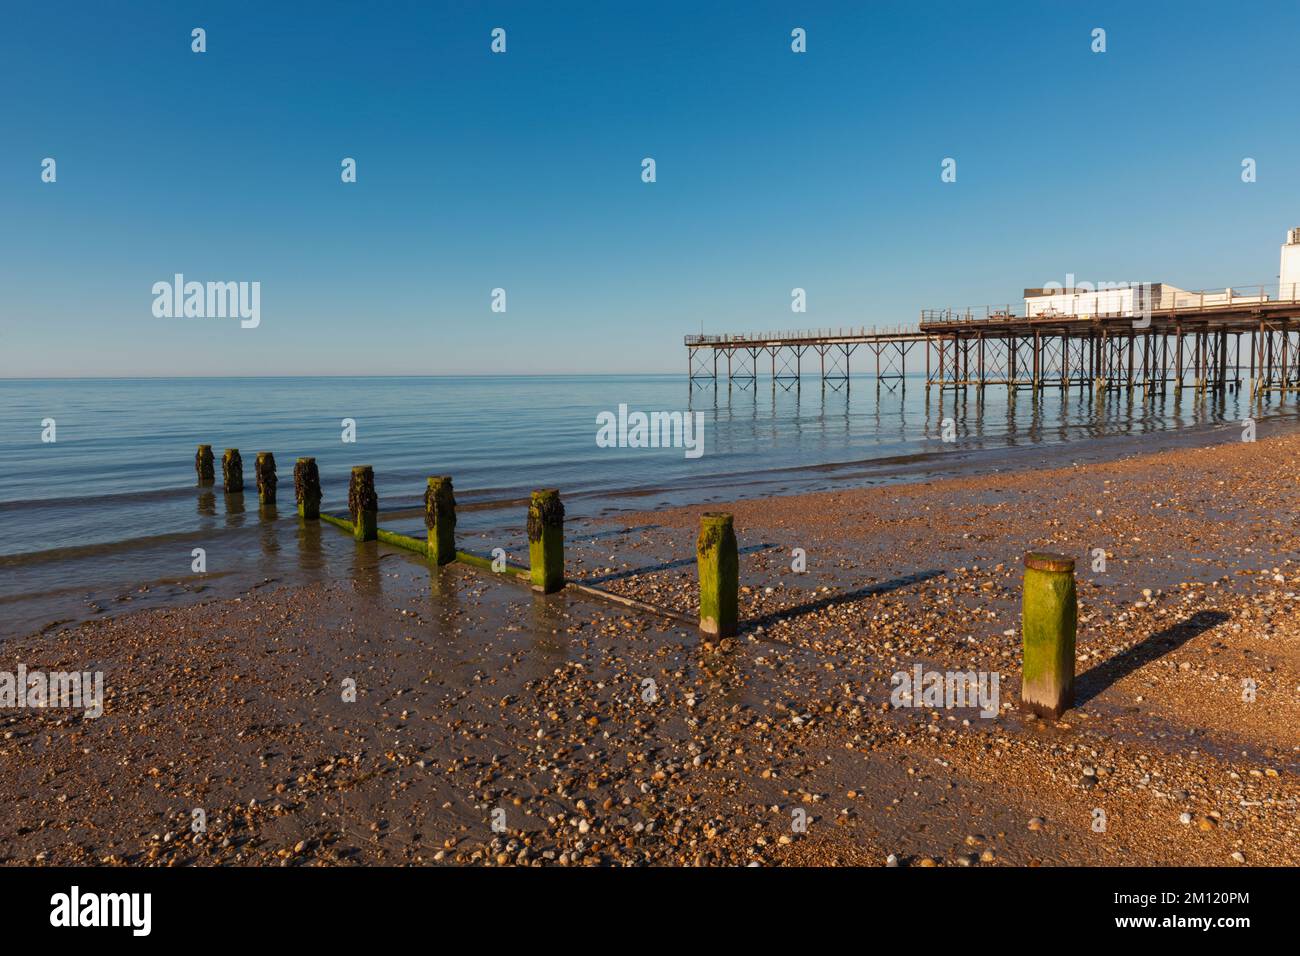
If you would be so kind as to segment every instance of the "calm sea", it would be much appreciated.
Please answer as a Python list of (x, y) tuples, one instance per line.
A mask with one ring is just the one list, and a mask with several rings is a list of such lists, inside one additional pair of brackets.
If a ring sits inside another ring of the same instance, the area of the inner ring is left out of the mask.
[[(1150, 449), (1155, 444), (1239, 439), (1248, 401), (1245, 395), (1199, 396), (1187, 389), (1179, 399), (1047, 390), (1039, 401), (998, 388), (939, 397), (914, 378), (891, 389), (864, 377), (837, 391), (809, 378), (799, 389), (763, 380), (751, 387), (689, 387), (681, 375), (387, 378), (0, 380), (0, 635), (28, 632), (52, 623), (185, 597), (218, 586), (234, 591), (260, 579), (290, 580), (322, 574), (331, 548), (346, 547), (344, 535), (305, 538), (293, 514), (292, 469), (295, 456), (316, 456), (328, 510), (345, 509), (348, 472), (354, 463), (374, 465), (384, 526), (420, 534), (420, 502), (426, 475), (451, 474), (461, 512), (458, 528), (470, 546), (522, 530), (526, 493), (539, 486), (560, 488), (572, 521), (627, 509), (900, 480), (1053, 461), (1081, 461)], [(598, 414), (631, 410), (702, 412), (704, 454), (690, 459), (681, 448), (603, 448), (596, 444)], [(280, 500), (277, 520), (259, 516), (252, 464), (260, 450), (273, 451), (280, 469)], [(246, 495), (222, 494), (219, 458), (225, 447), (239, 447), (244, 458)], [(1272, 398), (1254, 411), (1260, 437), (1295, 420), (1293, 400)], [(216, 488), (196, 489), (192, 457), (199, 442), (211, 444), (218, 459)], [(193, 547), (205, 548), (209, 574), (202, 579), (190, 571)], [(355, 444), (342, 441), (343, 419), (355, 420)], [(45, 419), (54, 419), (56, 442), (41, 441)], [(955, 441), (943, 441), (945, 418)]]

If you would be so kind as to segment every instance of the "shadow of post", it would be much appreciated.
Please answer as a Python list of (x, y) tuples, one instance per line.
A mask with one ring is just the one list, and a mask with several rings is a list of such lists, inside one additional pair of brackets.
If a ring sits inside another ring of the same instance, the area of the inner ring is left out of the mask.
[[(698, 561), (694, 555), (688, 558), (672, 560), (655, 565), (629, 569), (583, 579), (581, 583), (589, 585), (595, 585), (646, 574), (686, 567), (694, 567)], [(743, 555), (759, 552), (777, 547), (777, 545), (770, 543), (761, 543), (738, 548), (738, 554)]]
[(927, 580), (944, 575), (946, 571), (938, 569), (931, 569), (872, 585), (850, 592), (829, 595), (815, 601), (776, 611), (754, 618), (741, 620), (741, 629), (750, 629), (760, 626), (767, 628), (773, 624), (832, 606), (879, 594), (888, 593)]
[(1139, 669), (1181, 646), (1194, 637), (1230, 620), (1230, 615), (1220, 611), (1205, 610), (1196, 613), (1189, 618), (1155, 633), (1128, 650), (1092, 668), (1076, 679), (1074, 708), (1080, 707), (1097, 697), (1106, 689)]

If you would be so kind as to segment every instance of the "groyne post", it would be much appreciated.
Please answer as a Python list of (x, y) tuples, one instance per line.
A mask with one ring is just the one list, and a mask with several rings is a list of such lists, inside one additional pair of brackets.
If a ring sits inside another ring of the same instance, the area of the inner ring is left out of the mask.
[(273, 505), (276, 501), (276, 492), (277, 482), (276, 465), (273, 453), (264, 451), (257, 453), (255, 461), (255, 477), (259, 500), (260, 505)]
[(203, 486), (213, 485), (215, 480), (214, 469), (214, 459), (211, 444), (198, 444), (197, 449), (195, 463), (198, 485)]
[(318, 520), (321, 491), (318, 469), (314, 457), (298, 457), (295, 464), (294, 473), (295, 496), (299, 516), (308, 520)]
[(528, 513), (527, 532), (529, 541), (530, 575), (531, 583), (545, 593), (551, 593), (564, 586), (564, 550), (563, 531), (564, 509), (557, 489), (543, 489), (532, 492)]
[(244, 487), (242, 464), (242, 459), (238, 450), (234, 448), (227, 448), (224, 453), (222, 462), (224, 490), (228, 493), (235, 493), (242, 492)]
[(738, 614), (738, 577), (739, 567), (737, 542), (731, 513), (711, 512), (702, 515), (697, 545), (697, 561), (700, 607), (699, 628), (702, 633), (720, 637), (734, 636), (737, 632)]
[(1025, 573), (1023, 583), (1022, 628), (1023, 657), (1022, 706), (1039, 716), (1058, 717), (1073, 704), (1077, 608), (1074, 558), (1046, 552), (1028, 552), (1024, 558)]
[(363, 465), (352, 467), (348, 499), (348, 504), (356, 542), (376, 540), (378, 536), (377, 525), (378, 499), (375, 491), (373, 466)]
[(424, 499), (427, 534), (427, 556), (438, 565), (448, 564), (456, 559), (455, 538), (456, 512), (452, 481), (451, 476), (429, 476)]

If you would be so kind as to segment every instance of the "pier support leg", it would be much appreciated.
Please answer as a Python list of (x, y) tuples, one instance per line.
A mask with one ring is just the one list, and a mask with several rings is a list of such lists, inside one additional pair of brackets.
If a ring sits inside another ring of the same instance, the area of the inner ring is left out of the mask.
[(1133, 392), (1134, 384), (1134, 353), (1136, 338), (1134, 331), (1129, 331), (1127, 339), (1127, 359), (1126, 382), (1126, 388), (1129, 393)]
[(702, 515), (699, 535), (697, 541), (697, 562), (699, 585), (700, 611), (699, 628), (702, 633), (720, 637), (734, 636), (737, 632), (738, 614), (738, 551), (731, 513), (713, 512)]
[(1259, 353), (1256, 331), (1252, 330), (1250, 334), (1249, 348), (1250, 354), (1250, 367), (1251, 397), (1253, 398), (1258, 388), (1256, 369), (1256, 360)]
[(531, 584), (545, 593), (553, 593), (564, 586), (564, 549), (563, 532), (564, 508), (556, 489), (543, 489), (532, 492), (528, 514), (527, 531), (529, 542), (530, 572)]
[(1022, 706), (1040, 716), (1058, 717), (1073, 704), (1077, 603), (1073, 558), (1044, 552), (1030, 552), (1024, 557), (1025, 572), (1023, 586), (1022, 622), (1023, 660)]
[(243, 481), (242, 460), (238, 449), (230, 448), (225, 450), (222, 463), (223, 471), (223, 482), (224, 490), (228, 493), (235, 493), (242, 492), (244, 485)]
[(354, 537), (357, 542), (377, 540), (377, 521), (378, 501), (374, 483), (374, 475), (372, 465), (353, 466), (351, 476), (348, 499), (349, 510), (354, 529)]
[(200, 486), (206, 486), (213, 485), (215, 480), (214, 469), (214, 459), (211, 444), (200, 444), (197, 448), (195, 463), (197, 481)]
[(456, 516), (452, 480), (451, 476), (430, 476), (427, 480), (427, 486), (424, 499), (427, 534), (427, 554), (429, 559), (439, 565), (445, 565), (456, 559), (455, 532)]
[(307, 520), (318, 520), (321, 491), (318, 469), (314, 457), (298, 457), (295, 464), (294, 471), (295, 496), (299, 516)]
[(1176, 328), (1175, 337), (1175, 372), (1176, 376), (1175, 387), (1175, 397), (1180, 396), (1182, 391), (1184, 375), (1183, 354), (1183, 334), (1181, 326)]
[(1033, 342), (1033, 375), (1032, 388), (1036, 400), (1041, 388), (1042, 380), (1042, 359), (1041, 336), (1040, 330), (1035, 330)]

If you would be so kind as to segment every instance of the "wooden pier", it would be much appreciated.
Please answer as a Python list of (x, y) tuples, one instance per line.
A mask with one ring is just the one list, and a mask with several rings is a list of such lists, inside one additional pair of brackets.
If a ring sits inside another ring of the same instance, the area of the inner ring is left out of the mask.
[(888, 329), (829, 329), (734, 335), (693, 335), (685, 337), (691, 385), (717, 385), (720, 379), (744, 389), (756, 384), (764, 364), (774, 386), (799, 387), (809, 358), (824, 387), (849, 388), (851, 371), (880, 383), (906, 385), (908, 355), (917, 344), (924, 350), (925, 387), (943, 390), (1005, 386), (1009, 389), (1123, 389), (1147, 396), (1190, 388), (1199, 392), (1237, 390), (1247, 381), (1252, 392), (1300, 390), (1300, 291), (1261, 287), (1182, 292), (1140, 316), (1124, 313), (1087, 315), (1028, 313), (1024, 306), (922, 311), (917, 326)]

